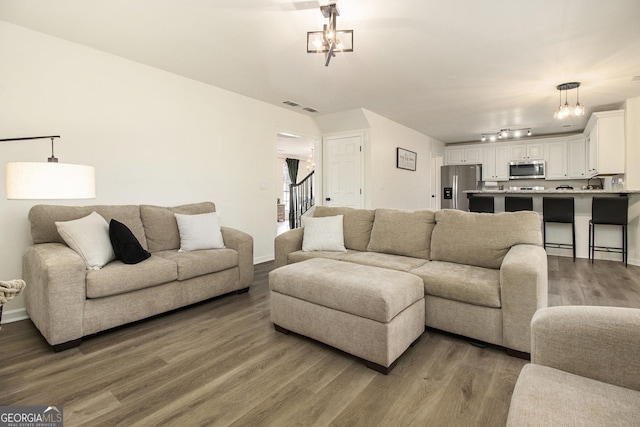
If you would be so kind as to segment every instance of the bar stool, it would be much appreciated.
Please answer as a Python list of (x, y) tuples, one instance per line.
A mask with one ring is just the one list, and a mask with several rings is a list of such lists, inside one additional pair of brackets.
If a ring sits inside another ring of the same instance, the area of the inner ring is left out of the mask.
[[(592, 202), (592, 217), (589, 223), (589, 257), (593, 263), (595, 256), (595, 251), (621, 253), (626, 268), (627, 264), (627, 234), (628, 212), (628, 197), (622, 196), (620, 197), (593, 197)], [(595, 246), (595, 224), (602, 225), (616, 225), (622, 227), (622, 247)]]
[(533, 201), (532, 197), (523, 197), (505, 196), (505, 212), (528, 211), (533, 211)]
[(490, 213), (494, 213), (494, 196), (470, 196), (469, 199), (469, 212)]
[[(543, 246), (546, 250), (547, 246), (564, 249), (572, 249), (573, 253), (573, 261), (575, 262), (576, 257), (575, 232), (575, 218), (574, 197), (543, 197)], [(546, 240), (546, 222), (571, 224), (572, 228), (572, 244), (548, 242)]]

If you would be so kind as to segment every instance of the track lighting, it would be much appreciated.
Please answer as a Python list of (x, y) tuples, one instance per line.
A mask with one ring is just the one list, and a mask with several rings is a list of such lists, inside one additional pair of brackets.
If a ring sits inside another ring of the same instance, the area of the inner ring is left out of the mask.
[(522, 136), (532, 136), (531, 128), (522, 128), (516, 129), (504, 128), (496, 132), (481, 134), (481, 142), (485, 142), (488, 138), (492, 142), (498, 140), (513, 138), (518, 138)]

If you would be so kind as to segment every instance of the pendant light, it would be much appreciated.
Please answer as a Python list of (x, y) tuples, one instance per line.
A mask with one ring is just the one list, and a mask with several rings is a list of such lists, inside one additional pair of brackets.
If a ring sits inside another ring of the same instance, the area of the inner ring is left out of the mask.
[[(581, 116), (585, 114), (585, 109), (583, 105), (579, 103), (579, 88), (581, 84), (580, 82), (568, 82), (556, 86), (556, 88), (559, 92), (559, 105), (558, 109), (554, 112), (554, 119), (562, 120), (563, 119), (570, 116)], [(576, 105), (572, 106), (568, 103), (568, 96), (567, 92), (573, 89), (577, 89)], [(564, 106), (561, 101), (562, 97), (562, 91), (566, 92), (565, 93), (565, 101)]]

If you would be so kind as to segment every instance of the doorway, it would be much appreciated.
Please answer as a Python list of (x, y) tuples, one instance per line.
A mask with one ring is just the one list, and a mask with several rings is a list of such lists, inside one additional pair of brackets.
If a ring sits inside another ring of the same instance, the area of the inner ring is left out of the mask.
[(300, 182), (312, 171), (316, 169), (316, 147), (318, 143), (318, 139), (296, 135), (285, 132), (278, 132), (276, 136), (276, 160), (275, 171), (276, 175), (275, 179), (276, 199), (276, 235), (281, 234), (289, 229), (289, 206), (290, 196), (289, 191), (291, 180), (286, 160), (287, 158), (299, 160), (296, 182)]

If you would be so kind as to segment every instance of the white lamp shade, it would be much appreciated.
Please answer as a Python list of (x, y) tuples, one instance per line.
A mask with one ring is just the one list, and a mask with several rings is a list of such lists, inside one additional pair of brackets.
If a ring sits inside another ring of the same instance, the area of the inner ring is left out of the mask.
[(6, 164), (6, 183), (7, 199), (86, 199), (95, 198), (95, 168), (90, 166), (48, 162), (15, 162)]

